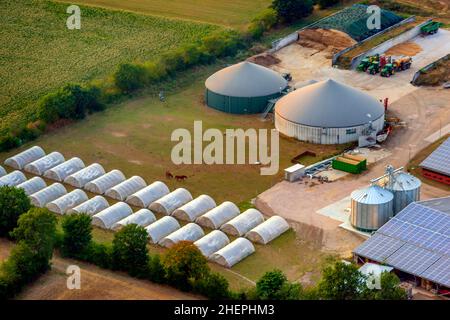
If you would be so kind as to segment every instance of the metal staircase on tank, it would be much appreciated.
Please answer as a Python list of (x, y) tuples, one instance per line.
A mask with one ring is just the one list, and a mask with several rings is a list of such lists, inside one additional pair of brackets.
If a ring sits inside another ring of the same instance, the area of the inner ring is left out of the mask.
[(272, 112), (276, 103), (279, 99), (280, 98), (276, 98), (274, 99), (270, 99), (267, 104), (266, 107), (261, 116), (262, 119), (265, 119), (270, 112)]

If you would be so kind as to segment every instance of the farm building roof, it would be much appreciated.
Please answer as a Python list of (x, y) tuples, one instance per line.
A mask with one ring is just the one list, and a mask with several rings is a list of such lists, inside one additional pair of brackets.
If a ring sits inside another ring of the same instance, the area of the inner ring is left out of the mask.
[(449, 137), (423, 161), (420, 165), (420, 167), (439, 173), (450, 176), (450, 137)]
[(336, 81), (329, 79), (296, 90), (283, 97), (276, 103), (275, 110), (276, 114), (289, 121), (303, 125), (315, 127), (338, 128), (352, 127), (363, 125), (376, 120), (384, 115), (384, 110), (380, 102), (366, 93)]
[(450, 197), (412, 203), (385, 224), (370, 238), (354, 250), (355, 254), (392, 267), (402, 271), (420, 277), (450, 288), (450, 216), (448, 209), (441, 212), (440, 208), (450, 208)]
[(240, 97), (259, 97), (271, 95), (279, 92), (287, 86), (287, 82), (281, 75), (270, 69), (247, 61), (245, 61), (225, 68), (213, 74), (206, 80), (205, 85), (212, 92), (227, 96)]

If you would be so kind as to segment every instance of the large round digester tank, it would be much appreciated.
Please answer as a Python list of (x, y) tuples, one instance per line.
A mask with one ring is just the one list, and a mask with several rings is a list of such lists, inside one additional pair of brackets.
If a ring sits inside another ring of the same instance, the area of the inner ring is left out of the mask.
[(374, 231), (381, 227), (385, 223), (393, 216), (393, 201), (394, 197), (392, 193), (377, 185), (372, 185), (370, 187), (352, 192), (351, 197), (351, 224), (356, 228), (363, 231)]
[(421, 181), (417, 178), (412, 175), (405, 172), (394, 173), (393, 177), (388, 180), (385, 185), (386, 189), (393, 193), (394, 197), (394, 215), (401, 211), (408, 205), (413, 202), (420, 200), (420, 195)]

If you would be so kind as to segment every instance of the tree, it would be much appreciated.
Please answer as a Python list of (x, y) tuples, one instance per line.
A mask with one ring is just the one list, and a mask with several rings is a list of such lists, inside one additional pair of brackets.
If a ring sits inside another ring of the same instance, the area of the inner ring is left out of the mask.
[(144, 67), (136, 64), (125, 63), (120, 65), (118, 69), (114, 75), (114, 80), (117, 87), (125, 93), (129, 93), (143, 87), (145, 83), (146, 75), (146, 71)]
[(318, 0), (317, 2), (319, 5), (320, 9), (324, 9), (335, 5), (339, 3), (341, 1), (339, 0)]
[(403, 300), (407, 298), (406, 291), (400, 287), (399, 288), (400, 283), (400, 279), (393, 273), (387, 272), (382, 272), (380, 279), (380, 289), (371, 289), (366, 286), (362, 296), (366, 299), (375, 300)]
[(156, 254), (149, 258), (149, 264), (148, 279), (156, 283), (164, 283), (165, 281), (165, 270), (163, 265), (161, 261), (160, 255)]
[(295, 284), (288, 281), (286, 277), (281, 270), (276, 269), (272, 271), (266, 272), (259, 280), (256, 285), (256, 294), (257, 298), (265, 300), (292, 300), (299, 299), (302, 292), (302, 288), (300, 284)]
[(17, 227), (17, 223), (20, 215), (28, 211), (31, 206), (30, 201), (23, 189), (16, 188), (12, 187), (5, 186), (0, 188), (0, 236), (8, 236), (10, 231)]
[(211, 273), (195, 281), (194, 286), (194, 291), (207, 297), (214, 300), (225, 299), (229, 298), (230, 296), (229, 288), (229, 284), (227, 280), (221, 275), (217, 273)]
[(72, 214), (64, 216), (62, 222), (63, 236), (61, 249), (63, 254), (69, 257), (73, 257), (75, 258), (80, 257), (81, 254), (86, 253), (92, 239), (92, 227), (91, 222), (92, 218), (87, 214), (82, 213), (78, 214)]
[(168, 250), (163, 257), (163, 264), (166, 270), (166, 278), (169, 283), (183, 290), (187, 291), (191, 289), (193, 282), (204, 277), (209, 274), (209, 269), (206, 258), (202, 254), (198, 248), (191, 242), (187, 241), (180, 241)]
[(276, 11), (279, 19), (289, 23), (296, 20), (307, 16), (311, 14), (313, 10), (312, 0), (273, 0), (271, 7)]
[(324, 269), (322, 278), (318, 286), (319, 294), (321, 298), (335, 300), (350, 300), (359, 299), (362, 292), (363, 292), (365, 285), (363, 278), (356, 265), (352, 264), (346, 264), (340, 261), (331, 266), (329, 266)]
[(145, 277), (148, 271), (149, 257), (147, 247), (147, 232), (143, 227), (135, 224), (131, 224), (124, 227), (118, 232), (115, 235), (113, 241), (112, 255), (113, 261), (113, 267), (118, 270), (127, 271), (131, 276), (140, 277)]

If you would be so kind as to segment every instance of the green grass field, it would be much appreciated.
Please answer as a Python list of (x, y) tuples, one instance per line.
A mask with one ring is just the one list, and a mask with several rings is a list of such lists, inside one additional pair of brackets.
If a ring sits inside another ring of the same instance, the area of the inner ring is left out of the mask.
[[(163, 0), (75, 0), (70, 3), (76, 3), (138, 12), (151, 15), (155, 15), (203, 22), (222, 25), (229, 27), (241, 28), (248, 24), (250, 20), (262, 10), (270, 5), (271, 0), (227, 0), (223, 1), (215, 0), (173, 0), (169, 1)], [(62, 1), (67, 3), (67, 0)]]
[(0, 134), (8, 128), (26, 123), (33, 114), (36, 102), (41, 96), (69, 82), (81, 82), (110, 75), (119, 63), (140, 60), (148, 60), (172, 48), (191, 42), (221, 27), (210, 25), (101, 9), (82, 7), (81, 30), (67, 30), (66, 25), (66, 12), (67, 4), (35, 0), (2, 0), (0, 4), (0, 44), (0, 118)]

